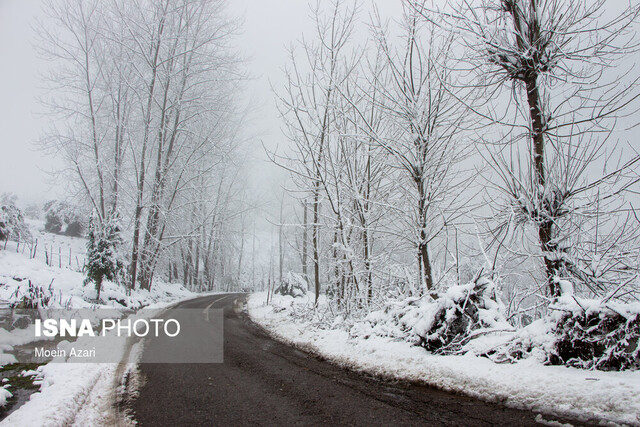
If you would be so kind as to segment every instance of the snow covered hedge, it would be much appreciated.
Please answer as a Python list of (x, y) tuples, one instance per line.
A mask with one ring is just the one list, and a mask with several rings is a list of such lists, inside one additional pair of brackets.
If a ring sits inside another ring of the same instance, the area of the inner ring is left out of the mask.
[(292, 272), (288, 272), (283, 278), (281, 283), (274, 291), (275, 294), (279, 294), (284, 296), (287, 295), (294, 297), (298, 297), (306, 295), (307, 290), (307, 282), (303, 276)]
[(575, 299), (571, 301), (567, 297), (556, 302), (552, 308), (561, 311), (554, 316), (556, 320), (553, 332), (557, 337), (554, 352), (550, 357), (550, 363), (572, 366), (588, 369), (611, 370), (640, 369), (640, 307), (636, 307), (626, 304), (602, 304), (597, 301), (581, 300)]
[(627, 304), (605, 301), (584, 299), (568, 294), (557, 299), (550, 305), (551, 313), (548, 317), (540, 319), (518, 332), (515, 337), (489, 357), (496, 361), (514, 361), (525, 358), (534, 357), (546, 364), (571, 366), (586, 369), (609, 370), (640, 370), (640, 304)]
[(453, 286), (436, 296), (412, 297), (388, 303), (384, 309), (372, 312), (363, 321), (355, 322), (349, 331), (352, 338), (388, 337), (401, 341), (409, 341), (435, 354), (462, 354), (470, 352), (487, 357), (497, 363), (512, 363), (522, 359), (534, 358), (545, 364), (571, 366), (586, 369), (613, 370), (640, 369), (640, 304), (629, 304), (576, 298), (569, 289), (563, 297), (555, 299), (550, 306), (550, 314), (517, 331), (506, 320), (504, 307), (500, 300), (494, 283), (486, 278), (480, 277), (473, 282), (463, 285)]
[(87, 221), (87, 215), (80, 212), (83, 210), (63, 201), (51, 200), (44, 204), (45, 218), (45, 231), (56, 234), (62, 234), (74, 237), (82, 237), (85, 233)]
[(32, 236), (27, 225), (26, 225), (21, 211), (12, 203), (0, 205), (0, 240), (6, 241), (7, 240), (14, 240), (19, 241), (30, 240)]
[(332, 308), (329, 295), (323, 296), (324, 304), (299, 304), (295, 301), (305, 295), (307, 284), (303, 276), (289, 273), (272, 294), (283, 296), (271, 302), (274, 313), (285, 313), (292, 318), (308, 322), (321, 329), (340, 329), (348, 333), (352, 339), (359, 340), (379, 337), (412, 343), (434, 354), (451, 355), (470, 353), (487, 358), (497, 363), (515, 363), (524, 359), (534, 359), (543, 364), (602, 370), (640, 370), (640, 303), (628, 304), (614, 301), (610, 298), (592, 300), (575, 297), (572, 284), (566, 280), (557, 280), (563, 296), (550, 301), (548, 314), (523, 328), (517, 329), (507, 321), (506, 311), (495, 282), (485, 276), (479, 275), (470, 283), (452, 286), (438, 293), (387, 300), (382, 308), (368, 313), (364, 318), (352, 317), (348, 318)]
[(452, 286), (434, 298), (428, 295), (418, 298), (414, 297), (392, 302), (383, 309), (369, 314), (363, 322), (356, 323), (350, 332), (352, 336), (365, 338), (374, 335), (408, 340), (437, 354), (455, 354), (464, 352), (463, 346), (476, 337), (491, 333), (513, 330), (504, 317), (504, 307), (498, 298), (495, 283), (483, 277), (479, 277), (473, 282), (463, 285)]
[(437, 354), (448, 354), (459, 353), (464, 345), (476, 337), (497, 331), (512, 330), (504, 315), (504, 307), (498, 297), (495, 285), (492, 281), (480, 276), (474, 282), (464, 285), (450, 287), (445, 293), (440, 295), (435, 302), (433, 309), (414, 329), (420, 339), (420, 345)]

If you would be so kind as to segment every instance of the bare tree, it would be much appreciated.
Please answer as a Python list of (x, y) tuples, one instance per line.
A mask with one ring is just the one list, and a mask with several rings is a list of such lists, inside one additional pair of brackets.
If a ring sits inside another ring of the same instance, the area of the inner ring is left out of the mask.
[[(229, 163), (233, 144), (237, 144), (238, 111), (232, 97), (243, 77), (239, 70), (239, 57), (230, 43), (238, 26), (237, 21), (227, 17), (222, 0), (204, 2), (192, 0), (149, 2), (84, 2), (67, 0), (50, 2), (47, 9), (58, 24), (55, 29), (43, 29), (44, 50), (58, 62), (54, 91), (58, 102), (48, 105), (61, 118), (60, 125), (45, 139), (46, 147), (63, 153), (69, 170), (101, 221), (120, 210), (131, 212), (132, 231), (129, 274), (131, 289), (139, 282), (143, 288), (150, 288), (156, 267), (166, 247), (203, 229), (205, 224), (190, 224), (196, 227), (184, 236), (176, 233), (180, 227), (173, 222), (176, 212), (184, 213), (184, 205), (199, 206), (192, 218), (208, 222), (209, 197), (193, 190), (194, 182), (207, 183), (222, 163)], [(194, 255), (197, 274), (200, 257)], [(170, 267), (170, 276), (175, 274), (175, 267)]]
[(54, 118), (51, 129), (42, 139), (43, 148), (65, 159), (67, 176), (77, 178), (70, 181), (78, 184), (79, 191), (91, 204), (100, 222), (117, 209), (117, 196), (124, 143), (121, 131), (126, 125), (130, 107), (124, 80), (127, 74), (120, 50), (104, 42), (102, 34), (109, 29), (108, 16), (98, 2), (82, 2), (78, 1), (56, 2), (51, 1), (46, 4), (45, 10), (53, 25), (39, 25), (41, 42), (39, 48), (44, 57), (58, 64), (66, 64), (53, 69), (47, 79), (52, 96), (44, 98), (44, 105)]
[[(379, 18), (375, 28), (375, 36), (388, 78), (377, 84), (379, 100), (374, 100), (384, 111), (383, 120), (387, 121), (386, 134), (377, 131), (375, 121), (365, 117), (364, 131), (371, 135), (376, 144), (391, 156), (393, 166), (397, 171), (402, 183), (398, 188), (405, 202), (398, 206), (406, 213), (401, 226), (412, 233), (407, 237), (415, 249), (418, 263), (419, 281), (429, 291), (434, 285), (433, 261), (429, 251), (429, 244), (442, 234), (445, 227), (462, 214), (458, 202), (469, 177), (461, 172), (460, 162), (469, 151), (461, 131), (467, 115), (467, 109), (452, 92), (453, 83), (450, 69), (442, 65), (453, 60), (450, 54), (451, 36), (439, 37), (433, 25), (426, 29), (426, 38), (420, 34), (425, 30), (418, 15), (411, 8), (407, 8), (403, 17), (402, 26), (404, 47), (400, 49), (393, 48)], [(372, 73), (374, 79), (381, 79), (381, 73)], [(397, 233), (406, 236), (401, 228)]]
[(314, 11), (314, 17), (318, 39), (316, 43), (302, 42), (302, 48), (307, 64), (299, 63), (292, 49), (291, 56), (291, 64), (287, 71), (287, 82), (284, 94), (280, 98), (281, 111), (286, 120), (288, 137), (296, 144), (297, 166), (295, 172), (301, 182), (302, 187), (311, 194), (312, 219), (311, 228), (312, 251), (314, 272), (314, 283), (316, 302), (320, 294), (320, 208), (322, 192), (322, 165), (331, 131), (332, 123), (332, 111), (335, 99), (338, 95), (336, 88), (345, 77), (345, 69), (343, 55), (352, 32), (356, 7), (345, 7), (342, 1), (335, 1), (331, 6), (331, 13), (325, 17), (321, 12), (319, 2)]
[[(502, 101), (490, 103), (486, 109), (476, 108), (478, 114), (506, 130), (499, 143), (490, 144), (486, 157), (500, 181), (498, 188), (509, 200), (499, 234), (507, 231), (509, 222), (533, 226), (543, 259), (549, 294), (556, 296), (562, 292), (555, 282), (558, 277), (572, 276), (588, 284), (593, 283), (577, 265), (575, 249), (581, 246), (579, 238), (596, 231), (604, 216), (618, 211), (624, 200), (615, 207), (611, 202), (636, 181), (622, 176), (631, 170), (639, 159), (635, 153), (625, 155), (627, 160), (621, 162), (611, 154), (619, 153), (609, 139), (619, 120), (629, 113), (628, 109), (638, 96), (635, 79), (620, 70), (620, 60), (637, 49), (633, 30), (640, 11), (638, 6), (629, 6), (615, 12), (608, 1), (515, 0), (484, 0), (477, 3), (453, 2), (449, 12), (428, 7), (426, 2), (412, 2), (415, 9), (428, 20), (456, 33), (466, 49), (466, 58), (470, 69), (478, 72), (479, 82), (476, 86), (486, 98)], [(607, 172), (594, 175), (598, 168)]]

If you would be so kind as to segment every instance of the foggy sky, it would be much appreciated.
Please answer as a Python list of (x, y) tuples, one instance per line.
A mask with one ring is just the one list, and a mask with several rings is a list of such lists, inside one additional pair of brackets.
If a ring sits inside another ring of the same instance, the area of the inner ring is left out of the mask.
[(40, 153), (34, 150), (33, 143), (37, 140), (43, 125), (43, 120), (36, 117), (38, 86), (37, 71), (42, 64), (37, 59), (33, 47), (33, 25), (35, 17), (39, 14), (40, 4), (35, 1), (11, 0), (0, 0), (0, 154), (1, 158), (0, 175), (0, 193), (11, 192), (18, 194), (22, 202), (43, 198), (49, 190), (45, 184), (47, 177), (39, 168), (44, 166), (48, 163)]
[[(12, 192), (18, 195), (21, 204), (63, 196), (60, 189), (54, 187), (55, 181), (45, 172), (55, 169), (56, 162), (37, 149), (36, 142), (48, 124), (48, 118), (41, 115), (42, 110), (36, 99), (42, 91), (38, 73), (46, 73), (47, 63), (38, 58), (34, 48), (36, 19), (42, 19), (41, 2), (34, 0), (0, 0), (0, 159), (0, 193)], [(244, 104), (251, 106), (246, 136), (252, 146), (252, 154), (250, 179), (267, 174), (277, 175), (273, 166), (267, 165), (265, 157), (262, 153), (262, 143), (269, 147), (286, 143), (282, 135), (270, 85), (278, 86), (283, 80), (282, 68), (287, 61), (287, 47), (301, 38), (303, 32), (313, 30), (308, 1), (300, 0), (233, 0), (228, 2), (231, 16), (243, 16), (242, 34), (237, 37), (238, 49), (248, 58), (247, 69), (253, 79), (247, 82)], [(378, 3), (384, 13), (391, 15), (401, 10), (400, 0), (387, 0)], [(363, 1), (360, 12), (367, 16), (372, 7), (372, 1)], [(269, 180), (261, 180), (262, 184), (269, 184)]]

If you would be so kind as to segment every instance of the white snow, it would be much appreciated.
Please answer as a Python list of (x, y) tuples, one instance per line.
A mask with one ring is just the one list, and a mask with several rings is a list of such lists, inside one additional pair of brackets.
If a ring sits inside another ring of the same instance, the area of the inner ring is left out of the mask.
[(448, 391), (461, 393), (487, 401), (501, 403), (511, 407), (527, 409), (553, 416), (568, 416), (587, 421), (599, 421), (634, 424), (640, 424), (640, 372), (612, 372), (592, 371), (556, 366), (545, 366), (533, 357), (514, 364), (498, 364), (470, 352), (462, 356), (439, 356), (433, 355), (403, 339), (375, 335), (354, 337), (345, 329), (321, 329), (311, 322), (292, 317), (292, 311), (305, 309), (312, 305), (311, 296), (300, 298), (273, 296), (273, 305), (265, 305), (266, 293), (252, 294), (249, 300), (249, 314), (253, 320), (263, 326), (275, 337), (300, 348), (320, 355), (336, 364), (383, 377), (420, 382)]
[(0, 343), (2, 343), (2, 349), (7, 350), (12, 346), (23, 345), (34, 341), (35, 340), (50, 340), (54, 337), (35, 337), (35, 325), (30, 325), (23, 329), (15, 329), (11, 332), (8, 332), (5, 328), (0, 328)]
[(4, 385), (6, 386), (0, 387), (0, 407), (4, 407), (6, 404), (7, 400), (13, 396), (11, 392), (5, 388), (8, 386)]
[[(0, 250), (0, 301), (19, 301), (27, 292), (30, 279), (33, 285), (40, 286), (45, 290), (52, 289), (52, 300), (49, 307), (54, 308), (72, 307), (77, 308), (86, 308), (95, 306), (96, 291), (92, 285), (84, 286), (84, 274), (65, 267), (49, 266), (37, 259), (30, 259), (25, 255), (9, 251)], [(171, 300), (196, 295), (178, 284), (168, 284), (155, 280), (151, 290), (136, 289), (128, 296), (124, 287), (108, 281), (103, 282), (103, 288), (101, 292), (102, 305), (111, 308), (125, 308), (120, 302), (124, 302), (127, 308), (138, 308), (149, 305), (155, 302)]]
[[(121, 363), (50, 363), (37, 368), (37, 380), (42, 381), (40, 390), (30, 396), (30, 400), (2, 421), (2, 425), (31, 426), (48, 426), (75, 425), (79, 426), (121, 424), (129, 421), (115, 413), (115, 399), (119, 373), (124, 374), (124, 370), (132, 363), (131, 359), (134, 345), (130, 347), (121, 339), (110, 340), (105, 338), (83, 337), (74, 343), (77, 348), (84, 347), (101, 346), (108, 347), (110, 354), (121, 354)], [(156, 309), (167, 308), (182, 301), (194, 298), (192, 294), (171, 302), (156, 302), (150, 307)]]
[[(89, 337), (82, 337), (73, 345), (78, 348), (100, 345), (109, 347), (109, 354), (121, 354), (122, 363), (49, 363), (38, 368), (35, 384), (40, 383), (40, 390), (32, 395), (27, 402), (3, 420), (2, 425), (39, 426), (80, 425), (106, 425), (127, 421), (113, 413), (119, 374), (128, 364), (127, 359), (131, 352), (123, 340), (96, 339)], [(29, 289), (29, 281), (47, 291), (52, 287), (50, 308), (86, 308), (99, 306), (95, 303), (96, 292), (92, 285), (83, 286), (84, 274), (78, 270), (75, 260), (76, 253), (82, 265), (87, 240), (54, 235), (41, 232), (33, 232), (38, 238), (38, 254), (33, 260), (29, 255), (29, 248), (22, 254), (22, 247), (16, 252), (16, 242), (9, 242), (6, 250), (0, 249), (0, 302), (6, 304), (20, 301)], [(163, 309), (179, 302), (200, 296), (179, 285), (154, 281), (151, 291), (138, 289), (128, 294), (123, 286), (105, 280), (101, 294), (101, 308), (119, 309), (144, 308)], [(17, 362), (14, 356), (2, 352), (11, 350), (13, 346), (31, 342), (35, 334), (30, 329), (7, 331), (0, 328), (0, 365)], [(53, 265), (48, 265), (44, 256), (44, 245), (55, 255), (58, 251), (56, 245), (62, 246), (63, 263), (54, 257)], [(11, 395), (10, 391), (0, 387), (0, 407)], [(70, 247), (73, 262), (69, 264), (69, 251)]]
[(49, 426), (68, 425), (72, 423), (75, 415), (80, 409), (103, 372), (109, 369), (112, 364), (75, 364), (51, 363), (38, 368), (38, 374), (42, 381), (40, 392), (35, 393), (30, 396), (30, 400), (2, 421), (4, 425), (30, 425)]

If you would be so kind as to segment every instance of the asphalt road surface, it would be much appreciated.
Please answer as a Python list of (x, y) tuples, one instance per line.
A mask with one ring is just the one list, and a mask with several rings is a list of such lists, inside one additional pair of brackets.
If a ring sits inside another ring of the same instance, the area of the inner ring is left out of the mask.
[[(229, 294), (204, 297), (181, 303), (177, 308), (224, 308), (224, 363), (210, 364), (140, 364), (144, 381), (139, 396), (131, 408), (138, 423), (143, 426), (213, 425), (218, 426), (261, 425), (272, 426), (311, 425), (387, 426), (420, 425), (438, 426), (537, 425), (534, 412), (516, 410), (422, 386), (400, 384), (383, 381), (348, 371), (271, 339), (261, 328), (251, 322), (241, 309), (246, 294)], [(152, 340), (146, 345), (145, 353), (157, 343)]]

